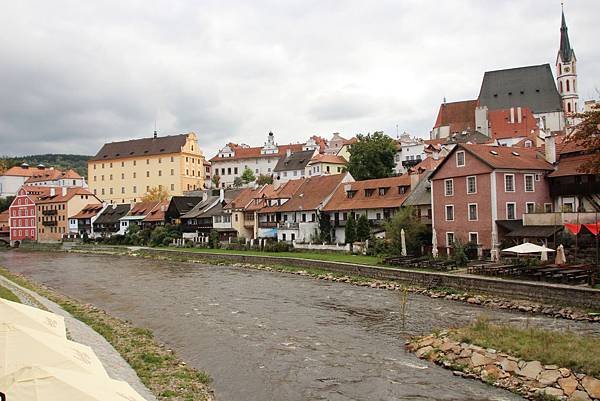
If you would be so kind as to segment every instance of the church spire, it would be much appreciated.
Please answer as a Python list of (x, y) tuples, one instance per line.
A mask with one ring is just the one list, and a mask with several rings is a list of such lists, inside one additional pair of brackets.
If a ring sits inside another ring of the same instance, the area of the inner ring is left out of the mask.
[(559, 54), (564, 64), (570, 62), (574, 52), (571, 47), (568, 34), (568, 30), (565, 19), (564, 10), (562, 12), (562, 19), (560, 31), (561, 33), (560, 43), (560, 47)]

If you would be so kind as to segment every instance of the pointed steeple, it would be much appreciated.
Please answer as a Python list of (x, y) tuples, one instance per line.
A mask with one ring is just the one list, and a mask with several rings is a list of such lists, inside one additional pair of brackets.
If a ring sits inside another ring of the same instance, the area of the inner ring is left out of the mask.
[(568, 30), (564, 14), (564, 9), (562, 12), (562, 19), (560, 31), (561, 32), (560, 45), (559, 55), (563, 62), (566, 63), (570, 62), (574, 52), (571, 47), (568, 34)]

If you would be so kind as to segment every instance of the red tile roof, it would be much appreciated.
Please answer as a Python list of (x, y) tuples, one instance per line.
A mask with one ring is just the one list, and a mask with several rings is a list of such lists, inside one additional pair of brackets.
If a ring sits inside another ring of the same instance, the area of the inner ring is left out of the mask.
[(440, 107), (434, 128), (438, 128), (444, 126), (450, 126), (450, 133), (461, 132), (468, 129), (475, 129), (475, 110), (477, 106), (477, 100), (466, 100), (468, 101), (463, 101), (448, 103), (442, 103)]
[(66, 188), (66, 193), (63, 197), (62, 192), (63, 188), (59, 187), (60, 188), (55, 188), (55, 195), (51, 197), (50, 193), (41, 197), (36, 203), (44, 204), (49, 203), (53, 203), (66, 202), (70, 200), (77, 195), (87, 195), (92, 197), (92, 200), (97, 199), (93, 193), (88, 190), (84, 188), (76, 187), (72, 187)]
[(419, 173), (423, 171), (433, 171), (443, 160), (445, 158), (440, 156), (437, 160), (430, 156), (429, 156), (425, 158), (419, 163), (413, 167), (408, 170), (412, 171), (419, 172)]
[(26, 168), (19, 166), (13, 166), (6, 171), (1, 175), (7, 176), (11, 176), (30, 177), (38, 173), (43, 172), (47, 170), (46, 168), (32, 167), (26, 167)]
[(521, 148), (515, 149), (510, 147), (498, 146), (493, 146), (478, 144), (459, 144), (455, 149), (463, 148), (493, 168), (538, 170), (552, 170), (555, 168), (538, 153), (536, 148)]
[(87, 219), (96, 216), (102, 210), (103, 206), (102, 204), (98, 203), (96, 204), (87, 204), (79, 213), (69, 218), (74, 219)]
[(234, 157), (219, 157), (217, 155), (210, 159), (210, 162), (221, 161), (246, 159), (253, 158), (269, 157), (276, 158), (286, 155), (288, 148), (292, 153), (295, 152), (302, 151), (303, 144), (296, 144), (278, 145), (278, 153), (272, 154), (261, 154), (262, 147), (242, 147), (236, 144), (228, 144), (234, 151)]
[(64, 172), (60, 170), (56, 169), (44, 169), (31, 176), (27, 179), (26, 184), (37, 182), (49, 181), (53, 181), (61, 179), (83, 179), (78, 173), (71, 169)]
[(159, 201), (145, 201), (143, 202), (138, 202), (134, 204), (130, 211), (129, 210), (128, 216), (144, 216), (148, 214), (152, 210), (161, 202)]
[(329, 154), (317, 154), (312, 158), (308, 164), (310, 165), (318, 163), (341, 164), (345, 165), (348, 162), (343, 157), (335, 155)]
[(514, 122), (510, 123), (511, 114), (511, 110), (509, 109), (492, 110), (488, 111), (488, 119), (491, 131), (490, 134), (493, 139), (503, 139), (527, 136), (531, 135), (531, 131), (538, 132), (539, 128), (536, 120), (531, 111), (524, 106), (521, 110), (522, 118), (520, 123), (517, 122), (517, 108), (513, 109)]
[(189, 134), (179, 134), (179, 135), (151, 137), (117, 142), (106, 143), (90, 161), (97, 161), (119, 159), (125, 158), (167, 154), (180, 153), (183, 146), (185, 146)]
[(143, 220), (143, 222), (160, 222), (165, 221), (165, 214), (169, 206), (170, 201), (163, 201), (157, 203), (153, 209), (149, 212)]
[(316, 210), (325, 201), (327, 197), (331, 195), (346, 176), (346, 174), (337, 174), (331, 175), (317, 176), (295, 181), (302, 181), (301, 184), (290, 199), (282, 205), (267, 207), (261, 210), (259, 213), (295, 211), (305, 211)]
[[(411, 178), (406, 174), (401, 176), (378, 179), (359, 181), (340, 185), (331, 199), (324, 208), (325, 211), (350, 210), (358, 210), (388, 208), (399, 208), (402, 204), (410, 192)], [(347, 194), (347, 190), (356, 191), (352, 198), (348, 198)], [(388, 188), (383, 196), (379, 194), (379, 188)], [(405, 187), (405, 193), (400, 193), (398, 187)], [(365, 190), (372, 190), (371, 196), (367, 196)]]
[(564, 157), (560, 158), (556, 167), (556, 170), (549, 174), (549, 177), (561, 177), (566, 176), (585, 175), (589, 173), (587, 173), (578, 171), (579, 167), (583, 164), (590, 161), (594, 158), (594, 154), (583, 154), (585, 155), (580, 155)]

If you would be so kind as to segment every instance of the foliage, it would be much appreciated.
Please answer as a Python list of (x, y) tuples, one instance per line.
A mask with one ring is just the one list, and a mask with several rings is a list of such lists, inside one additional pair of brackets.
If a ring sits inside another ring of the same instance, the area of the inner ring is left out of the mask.
[(401, 255), (401, 232), (404, 228), (407, 253), (412, 254), (416, 254), (420, 252), (420, 246), (428, 241), (427, 237), (428, 233), (427, 227), (416, 217), (412, 207), (407, 207), (400, 210), (394, 214), (390, 221), (385, 224), (386, 238), (389, 242), (390, 251), (394, 254)]
[(4, 173), (7, 169), (8, 168), (8, 164), (7, 160), (3, 159), (0, 159), (0, 174)]
[(347, 164), (346, 168), (356, 180), (364, 180), (388, 177), (392, 175), (395, 164), (396, 145), (394, 140), (381, 132), (377, 132), (370, 134), (357, 136), (358, 141), (351, 146), (350, 150), (350, 160)]
[(256, 180), (256, 183), (259, 185), (273, 184), (273, 179), (272, 175), (266, 175), (260, 174)]
[(594, 155), (591, 160), (581, 165), (578, 170), (588, 174), (600, 174), (600, 105), (596, 105), (591, 111), (577, 114), (575, 118), (580, 118), (583, 120), (578, 124), (577, 124), (573, 133), (567, 138), (568, 142), (574, 143), (586, 149), (586, 151)]
[(220, 248), (220, 240), (219, 233), (215, 230), (214, 229), (210, 231), (209, 236), (209, 247), (212, 249), (216, 249)]
[(370, 231), (369, 222), (366, 214), (361, 214), (358, 219), (357, 221), (356, 230), (356, 237), (359, 241), (363, 242), (370, 238), (371, 233)]
[(389, 243), (385, 239), (379, 238), (374, 238), (368, 243), (370, 244), (367, 250), (367, 255), (374, 256), (382, 256), (390, 254), (390, 248)]
[(291, 245), (289, 243), (285, 242), (267, 242), (265, 245), (263, 250), (266, 252), (289, 252), (293, 249)]
[(242, 186), (244, 183), (243, 179), (240, 177), (235, 177), (233, 183), (233, 187), (238, 188), (242, 187)]
[(220, 183), (220, 175), (219, 177), (218, 173), (215, 173), (211, 179), (212, 182), (215, 188), (218, 188)]
[(457, 238), (454, 243), (453, 248), (453, 260), (456, 262), (457, 266), (466, 266), (469, 260), (465, 251), (465, 247), (460, 240), (460, 239)]
[(345, 237), (345, 242), (350, 244), (354, 243), (357, 239), (356, 232), (356, 225), (355, 220), (352, 214), (349, 214), (349, 216), (344, 229)]
[(157, 186), (155, 187), (151, 187), (142, 198), (143, 203), (144, 202), (153, 201), (164, 201), (168, 199), (169, 195), (167, 191), (161, 187)]
[(254, 172), (250, 168), (246, 167), (243, 172), (241, 178), (243, 181), (245, 184), (255, 181), (256, 179)]
[(6, 288), (2, 286), (0, 286), (0, 297), (1, 299), (5, 299), (13, 302), (20, 303), (19, 299), (13, 292)]
[(14, 200), (16, 198), (13, 196), (9, 196), (5, 198), (0, 198), (0, 212), (2, 212), (8, 209)]
[(83, 177), (87, 177), (87, 162), (90, 158), (90, 156), (80, 155), (58, 154), (43, 154), (41, 155), (34, 155), (14, 157), (0, 157), (0, 165), (4, 164), (8, 168), (26, 163), (31, 166), (35, 166), (42, 164), (48, 167), (54, 167), (63, 170), (73, 169), (74, 170)]
[(327, 213), (321, 213), (318, 215), (319, 223), (319, 238), (320, 242), (331, 243), (331, 232), (332, 228), (331, 224), (330, 215)]

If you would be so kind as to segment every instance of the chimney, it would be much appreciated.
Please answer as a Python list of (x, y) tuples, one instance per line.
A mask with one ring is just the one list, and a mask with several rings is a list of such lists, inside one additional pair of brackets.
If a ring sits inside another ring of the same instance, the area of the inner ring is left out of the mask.
[(517, 107), (517, 122), (520, 124), (522, 121), (522, 109), (521, 107)]
[(545, 145), (545, 155), (546, 161), (552, 164), (556, 163), (556, 146), (555, 139), (554, 135), (551, 134), (544, 139)]
[(411, 191), (414, 189), (420, 180), (419, 181), (420, 175), (417, 173), (413, 174), (412, 174), (408, 177), (410, 177), (410, 187)]
[(51, 189), (50, 187), (50, 196), (56, 196), (56, 190), (53, 186)]
[(67, 195), (67, 187), (62, 187), (61, 190), (61, 194), (63, 197)]
[(515, 121), (515, 111), (513, 107), (511, 107), (510, 110), (510, 123), (514, 123)]

